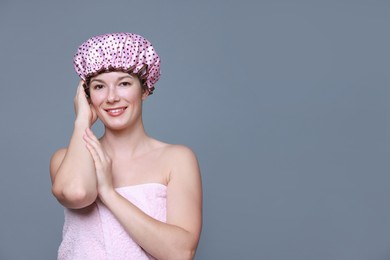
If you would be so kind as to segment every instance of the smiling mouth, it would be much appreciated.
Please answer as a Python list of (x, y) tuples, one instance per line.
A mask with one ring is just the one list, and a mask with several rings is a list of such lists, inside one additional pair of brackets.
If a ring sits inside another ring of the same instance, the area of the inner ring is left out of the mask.
[(105, 109), (105, 110), (109, 115), (114, 116), (118, 116), (122, 114), (125, 110), (128, 107), (121, 107), (121, 108)]

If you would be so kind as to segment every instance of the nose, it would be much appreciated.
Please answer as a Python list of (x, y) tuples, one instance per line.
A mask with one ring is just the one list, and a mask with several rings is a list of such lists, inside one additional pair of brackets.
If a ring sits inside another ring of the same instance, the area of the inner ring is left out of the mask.
[(119, 99), (119, 98), (116, 87), (114, 86), (110, 86), (108, 89), (107, 101), (108, 103), (112, 103), (118, 101)]

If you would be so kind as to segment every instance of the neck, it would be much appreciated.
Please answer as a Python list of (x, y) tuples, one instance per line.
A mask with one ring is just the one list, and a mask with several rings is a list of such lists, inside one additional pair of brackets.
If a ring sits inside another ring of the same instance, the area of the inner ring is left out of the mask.
[(115, 130), (106, 128), (104, 134), (101, 139), (102, 145), (111, 158), (121, 155), (128, 157), (135, 157), (142, 152), (148, 148), (151, 138), (146, 134), (142, 121), (140, 123), (128, 128), (119, 130)]

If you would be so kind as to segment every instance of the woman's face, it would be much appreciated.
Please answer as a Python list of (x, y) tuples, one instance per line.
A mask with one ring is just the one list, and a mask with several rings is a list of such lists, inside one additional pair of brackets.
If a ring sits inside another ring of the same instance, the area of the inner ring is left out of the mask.
[(95, 109), (99, 118), (103, 122), (106, 127), (118, 130), (141, 121), (142, 109), (142, 102), (147, 96), (147, 92), (143, 91), (138, 77), (122, 72), (106, 72), (91, 78), (89, 85), (90, 91), (91, 104)]

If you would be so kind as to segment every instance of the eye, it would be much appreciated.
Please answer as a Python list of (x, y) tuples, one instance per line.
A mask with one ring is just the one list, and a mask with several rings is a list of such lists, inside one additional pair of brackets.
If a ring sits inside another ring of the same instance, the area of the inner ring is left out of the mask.
[(98, 84), (97, 85), (93, 85), (92, 88), (95, 90), (99, 90), (105, 87), (103, 86), (105, 85)]
[(131, 86), (131, 83), (127, 81), (124, 81), (122, 82), (118, 85), (126, 87)]

